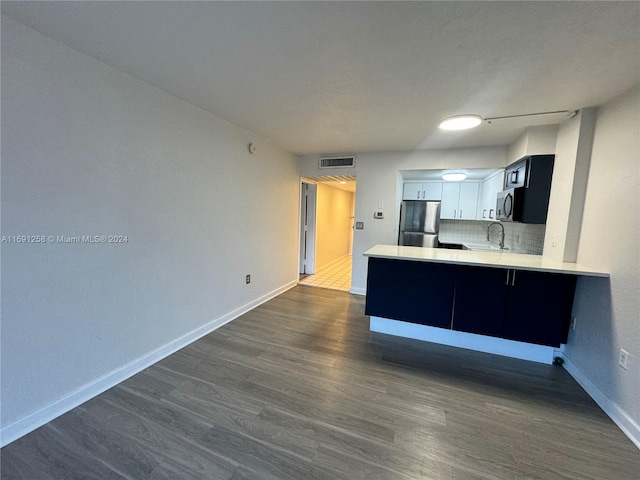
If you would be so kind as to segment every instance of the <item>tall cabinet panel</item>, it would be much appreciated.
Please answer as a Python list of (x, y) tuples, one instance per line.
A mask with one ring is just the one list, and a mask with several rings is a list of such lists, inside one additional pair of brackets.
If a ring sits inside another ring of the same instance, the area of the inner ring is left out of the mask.
[(474, 220), (476, 217), (476, 213), (478, 201), (479, 183), (460, 183), (460, 192), (458, 208), (458, 219)]
[(460, 183), (450, 183), (444, 182), (442, 189), (441, 218), (444, 219), (457, 219), (457, 214), (460, 191)]
[(496, 216), (496, 204), (497, 194), (504, 189), (504, 171), (501, 171), (484, 180), (480, 186), (478, 205), (476, 219), (481, 220), (495, 220)]

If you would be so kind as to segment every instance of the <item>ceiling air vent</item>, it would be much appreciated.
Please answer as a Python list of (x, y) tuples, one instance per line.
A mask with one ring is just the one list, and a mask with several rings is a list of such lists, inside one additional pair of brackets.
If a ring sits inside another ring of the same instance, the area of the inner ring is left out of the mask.
[(355, 156), (332, 156), (330, 157), (320, 157), (319, 162), (319, 169), (334, 168), (350, 168), (355, 167)]

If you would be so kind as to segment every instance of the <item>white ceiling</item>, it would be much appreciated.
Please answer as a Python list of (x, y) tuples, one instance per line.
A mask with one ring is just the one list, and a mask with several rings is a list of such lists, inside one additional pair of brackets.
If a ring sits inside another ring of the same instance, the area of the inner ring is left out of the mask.
[(510, 144), (530, 122), (526, 121), (501, 121), (464, 133), (438, 132), (438, 120), (451, 115), (471, 112), (490, 117), (598, 106), (640, 82), (640, 2), (515, 1), (463, 2), (23, 2), (2, 1), (3, 13), (49, 36), (299, 154), (405, 150)]
[(323, 175), (325, 176), (309, 177), (301, 177), (302, 181), (312, 183), (320, 183), (336, 188), (354, 193), (356, 190), (356, 175)]

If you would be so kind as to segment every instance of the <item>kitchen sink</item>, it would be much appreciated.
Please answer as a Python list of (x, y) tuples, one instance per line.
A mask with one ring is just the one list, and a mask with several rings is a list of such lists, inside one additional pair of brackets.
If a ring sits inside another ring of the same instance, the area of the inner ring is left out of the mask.
[(487, 243), (463, 243), (463, 248), (468, 250), (477, 251), (493, 251), (497, 252), (504, 251), (508, 250), (508, 248), (501, 249), (498, 245)]

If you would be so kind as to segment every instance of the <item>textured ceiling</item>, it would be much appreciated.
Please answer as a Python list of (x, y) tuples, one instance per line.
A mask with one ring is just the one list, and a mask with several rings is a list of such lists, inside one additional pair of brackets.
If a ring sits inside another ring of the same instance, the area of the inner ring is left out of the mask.
[(404, 150), (510, 144), (532, 121), (528, 120), (499, 121), (465, 133), (438, 132), (437, 122), (450, 114), (473, 113), (488, 117), (557, 110), (573, 110), (602, 104), (640, 81), (640, 2), (452, 2), (4, 2), (3, 13), (57, 40), (299, 154)]

